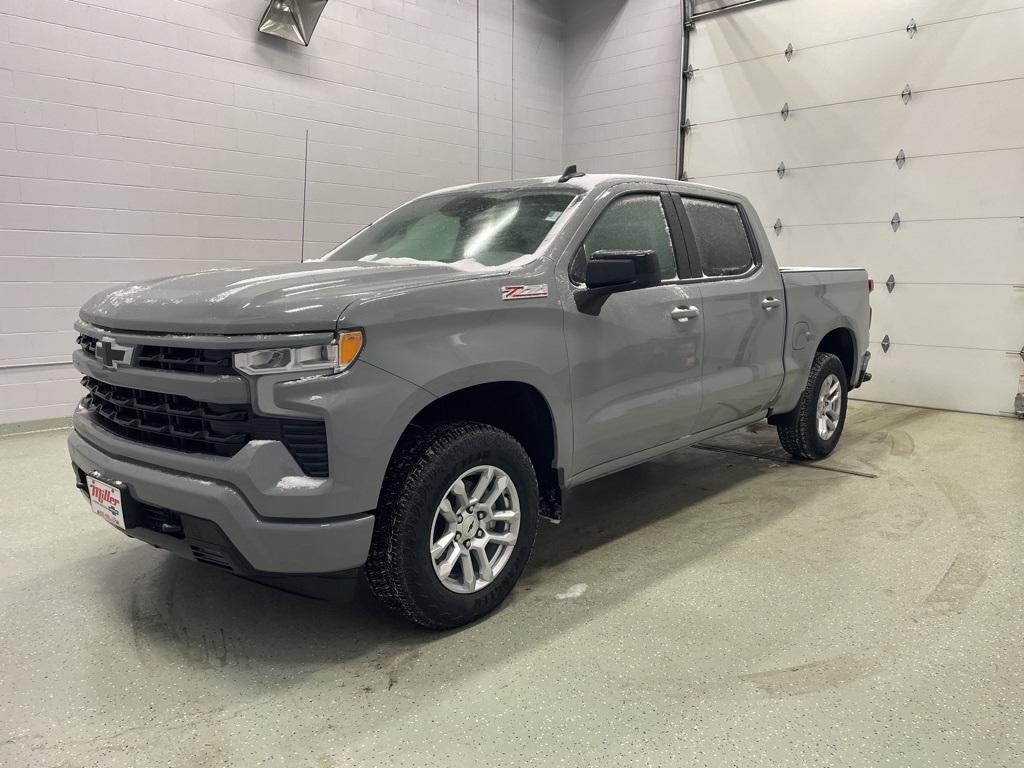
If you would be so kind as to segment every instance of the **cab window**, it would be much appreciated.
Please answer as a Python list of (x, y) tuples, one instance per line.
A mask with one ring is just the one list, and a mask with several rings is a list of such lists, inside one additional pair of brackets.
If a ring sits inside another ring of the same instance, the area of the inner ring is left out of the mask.
[(659, 194), (630, 194), (614, 200), (603, 212), (586, 237), (580, 251), (570, 267), (570, 278), (577, 283), (584, 283), (585, 263), (598, 251), (654, 251), (661, 266), (661, 276), (663, 280), (674, 279), (677, 275), (676, 261), (668, 225)]

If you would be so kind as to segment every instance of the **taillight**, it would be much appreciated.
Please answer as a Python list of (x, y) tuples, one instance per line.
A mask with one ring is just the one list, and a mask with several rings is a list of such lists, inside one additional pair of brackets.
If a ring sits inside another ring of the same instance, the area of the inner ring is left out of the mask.
[(868, 283), (868, 285), (869, 293), (873, 292), (874, 288), (874, 280), (869, 278)]

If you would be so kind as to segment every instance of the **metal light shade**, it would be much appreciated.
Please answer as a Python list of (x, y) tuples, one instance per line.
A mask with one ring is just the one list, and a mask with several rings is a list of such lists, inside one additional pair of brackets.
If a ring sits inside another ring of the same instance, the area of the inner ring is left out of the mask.
[(276, 36), (308, 46), (313, 34), (314, 29), (327, 3), (327, 0), (271, 0), (259, 23), (258, 30), (263, 33)]

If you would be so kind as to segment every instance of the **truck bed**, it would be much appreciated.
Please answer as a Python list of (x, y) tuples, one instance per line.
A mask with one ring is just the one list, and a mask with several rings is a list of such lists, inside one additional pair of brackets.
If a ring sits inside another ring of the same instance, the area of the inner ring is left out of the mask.
[(834, 329), (842, 327), (853, 329), (853, 357), (858, 370), (852, 371), (851, 380), (857, 381), (863, 353), (868, 347), (870, 318), (868, 276), (864, 269), (837, 267), (825, 268), (798, 267), (780, 269), (786, 296), (787, 324), (784, 354), (786, 377), (776, 405), (777, 413), (793, 406), (806, 381), (816, 348), (822, 339)]

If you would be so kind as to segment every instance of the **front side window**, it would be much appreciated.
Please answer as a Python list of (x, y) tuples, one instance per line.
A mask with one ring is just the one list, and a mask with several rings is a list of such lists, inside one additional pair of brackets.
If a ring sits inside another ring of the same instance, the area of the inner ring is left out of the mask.
[(327, 254), (324, 261), (357, 261), (398, 264), (414, 262), (437, 262), (456, 265), (499, 266), (534, 253), (577, 194), (574, 190), (541, 191), (540, 190), (470, 191), (433, 195), (416, 200), (386, 215)]
[(708, 277), (721, 277), (741, 275), (749, 271), (755, 262), (745, 225), (738, 209), (735, 205), (708, 200), (682, 197), (682, 202), (695, 240), (697, 253), (703, 274)]
[(603, 212), (583, 242), (582, 256), (574, 259), (569, 275), (577, 283), (584, 283), (585, 262), (597, 251), (654, 251), (661, 266), (661, 279), (674, 279), (677, 273), (675, 257), (668, 225), (659, 194), (635, 194), (615, 199)]

